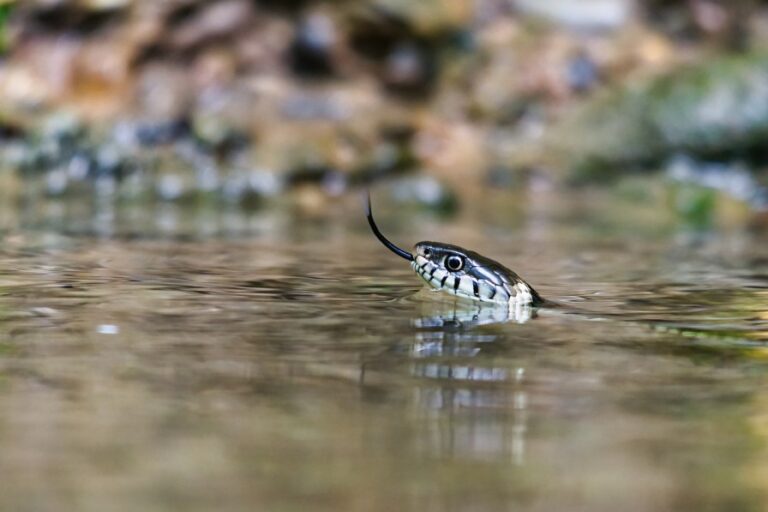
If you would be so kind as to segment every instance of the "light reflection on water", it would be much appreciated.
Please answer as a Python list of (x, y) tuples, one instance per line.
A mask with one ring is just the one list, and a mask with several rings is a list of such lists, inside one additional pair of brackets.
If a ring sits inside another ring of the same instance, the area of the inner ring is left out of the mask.
[[(572, 239), (551, 224), (528, 235), (490, 238), (457, 223), (431, 229), (429, 237), (462, 242), (510, 264), (547, 296), (595, 312), (595, 316), (553, 311), (508, 311), (453, 302), (419, 290), (419, 279), (371, 239), (362, 223), (335, 220), (308, 225), (277, 213), (270, 223), (257, 215), (241, 224), (252, 236), (207, 238), (211, 225), (168, 241), (156, 233), (141, 238), (141, 227), (111, 224), (121, 213), (101, 216), (104, 226), (81, 238), (77, 225), (44, 232), (9, 229), (0, 265), (0, 467), (9, 491), (0, 494), (2, 508), (38, 510), (186, 509), (349, 510), (435, 510), (603, 510), (760, 509), (767, 485), (754, 475), (765, 474), (765, 411), (768, 275), (758, 241), (720, 259), (716, 249), (685, 249), (654, 238), (639, 249), (584, 231)], [(160, 221), (160, 229), (176, 233), (188, 219), (179, 214)]]

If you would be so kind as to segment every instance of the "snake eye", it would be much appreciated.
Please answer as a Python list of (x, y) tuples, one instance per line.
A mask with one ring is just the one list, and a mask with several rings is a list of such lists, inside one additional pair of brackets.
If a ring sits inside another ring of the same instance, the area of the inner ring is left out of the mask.
[(464, 258), (456, 255), (451, 255), (446, 258), (445, 264), (448, 270), (455, 272), (460, 271), (464, 266)]
[(425, 248), (423, 251), (423, 253), (425, 257), (429, 257), (431, 254), (431, 250), (429, 248)]

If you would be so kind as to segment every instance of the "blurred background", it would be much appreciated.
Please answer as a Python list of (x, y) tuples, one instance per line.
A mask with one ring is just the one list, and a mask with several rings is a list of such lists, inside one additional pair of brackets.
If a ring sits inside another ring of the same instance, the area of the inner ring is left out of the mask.
[(195, 203), (198, 207), (261, 208), (274, 198), (316, 213), (330, 207), (338, 196), (359, 185), (390, 177), (403, 184), (393, 192), (397, 201), (448, 213), (483, 196), (487, 189), (564, 188), (587, 184), (611, 185), (628, 176), (663, 176), (662, 183), (687, 184), (673, 199), (679, 214), (696, 224), (712, 222), (720, 194), (746, 206), (736, 222), (753, 223), (766, 208), (764, 136), (768, 131), (768, 8), (760, 1), (484, 0), (251, 1), (5, 0), (1, 8), (0, 124), (3, 194), (37, 198), (99, 198), (102, 204)]
[[(0, 509), (19, 511), (362, 511), (476, 512), (501, 511), (764, 511), (768, 493), (768, 2), (749, 0), (0, 0)], [(581, 310), (543, 308), (530, 318), (516, 318), (505, 309), (439, 300), (404, 263), (379, 244), (365, 222), (360, 195), (370, 185), (381, 230), (403, 248), (424, 239), (456, 243), (498, 260), (524, 277), (545, 297)]]

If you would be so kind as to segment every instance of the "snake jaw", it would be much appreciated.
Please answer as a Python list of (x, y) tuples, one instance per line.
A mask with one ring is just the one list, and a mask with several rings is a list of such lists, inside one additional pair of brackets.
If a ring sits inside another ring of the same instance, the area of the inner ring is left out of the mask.
[(502, 285), (497, 285), (477, 279), (464, 272), (453, 273), (446, 270), (418, 253), (411, 265), (412, 269), (433, 289), (460, 297), (482, 302), (501, 304), (529, 304), (533, 302), (531, 293), (527, 286), (517, 288), (513, 293), (509, 293)]

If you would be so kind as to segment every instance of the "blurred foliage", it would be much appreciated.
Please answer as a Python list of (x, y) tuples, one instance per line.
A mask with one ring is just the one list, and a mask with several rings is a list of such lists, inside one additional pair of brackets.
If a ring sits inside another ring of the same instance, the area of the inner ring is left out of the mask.
[(4, 53), (8, 50), (9, 44), (9, 37), (7, 31), (7, 27), (14, 4), (14, 0), (4, 0), (0, 2), (0, 53)]
[[(630, 83), (619, 89), (610, 91), (588, 102), (558, 128), (552, 143), (563, 153), (563, 157), (581, 178), (593, 177), (612, 173), (618, 168), (636, 168), (640, 166), (659, 166), (665, 158), (677, 152), (713, 159), (743, 157), (758, 161), (765, 160), (764, 142), (768, 127), (768, 55), (758, 54), (718, 58), (640, 83)], [(586, 126), (591, 128), (587, 134), (578, 129)]]

